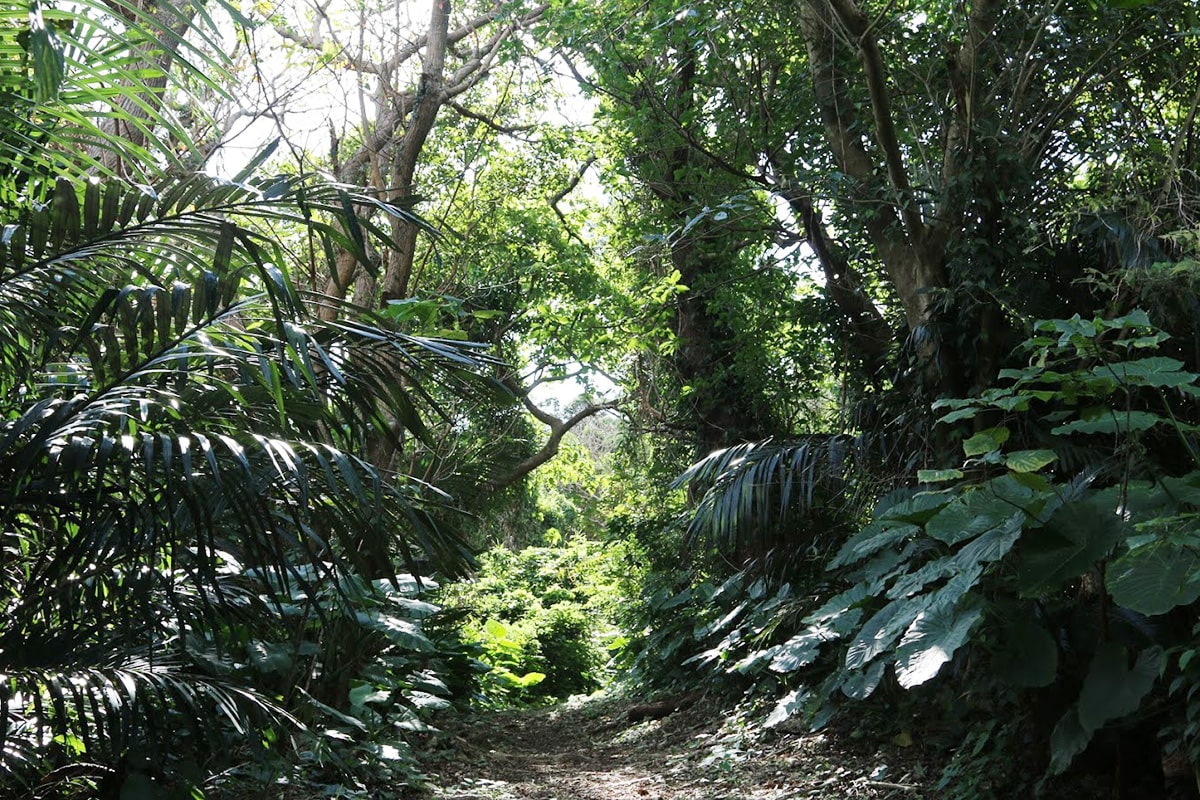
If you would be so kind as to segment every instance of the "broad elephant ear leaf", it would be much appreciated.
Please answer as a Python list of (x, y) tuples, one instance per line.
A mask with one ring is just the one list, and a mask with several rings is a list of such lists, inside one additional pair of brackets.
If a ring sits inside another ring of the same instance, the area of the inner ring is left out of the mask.
[(1130, 527), (1117, 513), (1110, 494), (1097, 494), (1086, 499), (1069, 503), (1057, 510), (1043, 527), (1029, 532), (1023, 537), (1018, 557), (1018, 585), (1023, 596), (1029, 597), (1051, 593), (1085, 572), (1109, 553), (1116, 544), (1131, 533)]
[(1124, 646), (1114, 642), (1105, 642), (1098, 648), (1085, 679), (1078, 702), (1060, 719), (1051, 737), (1051, 774), (1062, 773), (1077, 755), (1083, 752), (1096, 732), (1104, 725), (1136, 711), (1159, 677), (1165, 657), (1162, 648), (1152, 647), (1138, 653), (1135, 662), (1130, 666), (1130, 655)]
[(1149, 616), (1164, 614), (1177, 607), (1191, 604), (1200, 597), (1200, 556), (1195, 547), (1172, 542), (1156, 542), (1134, 549), (1114, 561), (1106, 570), (1106, 585), (1114, 601), (1120, 605)]
[(896, 651), (896, 674), (898, 682), (905, 688), (911, 688), (927, 682), (935, 677), (943, 665), (949, 662), (957, 651), (968, 639), (972, 630), (981, 618), (982, 612), (979, 608), (964, 609), (941, 607), (921, 613), (905, 632)]
[(1026, 608), (1004, 616), (1000, 629), (1000, 648), (995, 661), (997, 674), (1013, 686), (1035, 688), (1050, 685), (1057, 678), (1058, 660), (1058, 644), (1042, 624)]

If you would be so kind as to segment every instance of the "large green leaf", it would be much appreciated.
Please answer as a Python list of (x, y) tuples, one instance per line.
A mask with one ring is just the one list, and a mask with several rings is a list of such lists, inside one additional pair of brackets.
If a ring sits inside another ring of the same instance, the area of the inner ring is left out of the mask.
[(1058, 774), (1066, 770), (1075, 757), (1082, 753), (1091, 741), (1095, 731), (1086, 729), (1080, 721), (1077, 706), (1072, 706), (1060, 719), (1052, 732), (1050, 741), (1051, 757), (1049, 773)]
[(1011, 503), (992, 492), (988, 485), (964, 494), (945, 506), (924, 525), (926, 533), (945, 544), (953, 545), (1005, 524), (1015, 514)]
[(845, 656), (844, 667), (848, 672), (861, 669), (874, 660), (877, 656), (890, 650), (900, 636), (925, 609), (932, 603), (932, 598), (925, 596), (914, 598), (904, 598), (891, 601), (867, 620), (851, 642)]
[(1114, 642), (1105, 642), (1097, 649), (1084, 682), (1078, 702), (1061, 719), (1053, 732), (1051, 742), (1052, 752), (1051, 773), (1062, 773), (1074, 758), (1085, 749), (1095, 733), (1107, 722), (1121, 718), (1136, 711), (1159, 677), (1165, 656), (1161, 648), (1151, 647), (1139, 653), (1133, 666), (1129, 666), (1129, 654), (1125, 647)]
[(1021, 536), (1026, 518), (1025, 512), (1017, 511), (995, 527), (985, 532), (961, 548), (953, 558), (959, 571), (967, 571), (976, 565), (1000, 560), (1009, 553)]
[(1164, 614), (1176, 607), (1190, 604), (1200, 597), (1200, 555), (1194, 547), (1181, 546), (1171, 542), (1156, 542), (1133, 550), (1114, 561), (1106, 572), (1106, 585), (1115, 602), (1140, 613), (1150, 615)]
[(881, 660), (873, 663), (864, 670), (860, 671), (849, 671), (843, 674), (840, 683), (840, 689), (847, 697), (857, 700), (861, 700), (870, 696), (878, 686), (882, 678), (886, 664)]
[(910, 523), (900, 523), (888, 521), (879, 521), (871, 523), (847, 540), (829, 564), (831, 569), (856, 563), (881, 550), (904, 541), (918, 534), (920, 530), (917, 526)]
[(1027, 532), (1022, 539), (1018, 564), (1018, 585), (1023, 596), (1034, 596), (1058, 591), (1069, 581), (1089, 570), (1108, 554), (1117, 543), (1131, 532), (1128, 525), (1119, 515), (1106, 497), (1094, 497), (1066, 504), (1056, 511), (1044, 527)]
[(805, 689), (799, 689), (791, 691), (781, 699), (763, 723), (767, 729), (776, 727), (804, 709), (811, 698), (811, 692)]
[(930, 560), (909, 572), (898, 575), (889, 589), (886, 596), (890, 599), (900, 599), (914, 596), (930, 584), (953, 575), (959, 574), (961, 567), (954, 556), (946, 556)]
[(1005, 455), (1005, 464), (1009, 470), (1019, 473), (1029, 473), (1037, 471), (1057, 460), (1058, 456), (1053, 450), (1040, 449), (1036, 450), (1024, 450), (1011, 452)]
[(1090, 434), (1122, 434), (1127, 435), (1147, 430), (1159, 424), (1168, 423), (1167, 418), (1152, 412), (1141, 410), (1118, 411), (1103, 407), (1099, 407), (1085, 410), (1080, 418), (1057, 426), (1051, 432), (1056, 435), (1064, 435), (1077, 433)]
[(1093, 368), (1092, 374), (1099, 376), (1111, 376), (1126, 384), (1140, 386), (1150, 386), (1160, 388), (1176, 388), (1196, 383), (1197, 374), (1183, 369), (1185, 363), (1168, 357), (1156, 356), (1146, 358), (1101, 365)]
[(999, 650), (996, 655), (995, 672), (1013, 686), (1024, 688), (1035, 688), (1049, 685), (1056, 679), (1058, 663), (1058, 644), (1042, 624), (1027, 610), (1015, 609), (1002, 618)]
[(1007, 427), (994, 427), (975, 433), (963, 442), (964, 454), (968, 457), (983, 455), (990, 452), (998, 450), (1009, 438), (1011, 433)]
[(915, 524), (923, 524), (955, 498), (951, 489), (941, 491), (922, 491), (909, 498), (877, 512), (876, 519), (903, 522)]
[(819, 656), (821, 644), (836, 637), (832, 634), (810, 629), (791, 638), (779, 646), (770, 664), (770, 669), (775, 672), (786, 673), (795, 671), (812, 663)]
[(936, 608), (920, 613), (903, 635), (896, 653), (896, 672), (898, 681), (904, 688), (911, 688), (927, 682), (937, 675), (943, 665), (951, 660), (956, 652), (968, 639), (983, 612), (978, 608), (960, 610), (949, 608)]
[(1189, 505), (1194, 508), (1200, 509), (1200, 472), (1194, 471), (1178, 478), (1166, 477), (1160, 481), (1163, 488), (1174, 503)]
[(1110, 642), (1099, 647), (1084, 682), (1079, 699), (1079, 719), (1085, 729), (1096, 730), (1108, 721), (1121, 718), (1137, 710), (1142, 700), (1153, 686), (1160, 673), (1164, 657), (1162, 648), (1152, 647), (1138, 653), (1133, 667), (1129, 666), (1129, 654), (1124, 646)]

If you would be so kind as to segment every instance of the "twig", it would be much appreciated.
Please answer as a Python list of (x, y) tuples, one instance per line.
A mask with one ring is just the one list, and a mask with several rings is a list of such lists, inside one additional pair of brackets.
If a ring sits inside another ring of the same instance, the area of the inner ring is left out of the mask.
[(911, 792), (919, 791), (920, 787), (904, 784), (885, 781), (867, 780), (865, 785), (870, 787), (892, 789)]
[(596, 156), (591, 156), (583, 163), (564, 189), (547, 198), (549, 205), (561, 222), (569, 237), (574, 239), (586, 248), (586, 243), (581, 239), (571, 226), (567, 218), (558, 205), (564, 198), (576, 188), (587, 171), (597, 160)]

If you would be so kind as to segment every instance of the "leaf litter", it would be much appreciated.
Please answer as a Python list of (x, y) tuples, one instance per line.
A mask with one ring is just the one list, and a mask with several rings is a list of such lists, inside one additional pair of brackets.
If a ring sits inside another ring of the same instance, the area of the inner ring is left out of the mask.
[(929, 776), (937, 771), (926, 760), (940, 761), (944, 754), (925, 753), (908, 738), (879, 741), (853, 730), (819, 732), (766, 730), (746, 710), (732, 710), (705, 699), (656, 719), (632, 720), (637, 702), (599, 695), (545, 708), (454, 716), (439, 721), (441, 729), (427, 744), (423, 766), (429, 779), (421, 797), (431, 800), (797, 800), (813, 798), (932, 798)]

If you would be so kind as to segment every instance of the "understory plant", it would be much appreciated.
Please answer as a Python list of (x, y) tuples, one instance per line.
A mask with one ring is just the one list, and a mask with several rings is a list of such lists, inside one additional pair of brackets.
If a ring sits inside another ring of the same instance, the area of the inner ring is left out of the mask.
[[(841, 577), (843, 589), (807, 611), (795, 635), (749, 657), (768, 672), (804, 675), (825, 653), (837, 653), (836, 665), (822, 679), (789, 693), (770, 717), (775, 724), (800, 711), (812, 715), (840, 696), (862, 700), (887, 683), (912, 691), (940, 678), (969, 682), (977, 693), (1052, 688), (1060, 703), (1047, 727), (1045, 761), (1049, 775), (1064, 773), (1102, 731), (1135, 729), (1152, 740), (1160, 730), (1194, 754), (1195, 728), (1190, 707), (1193, 643), (1189, 622), (1181, 631), (1175, 620), (1200, 597), (1199, 527), (1200, 475), (1196, 453), (1198, 378), (1181, 361), (1157, 354), (1167, 335), (1154, 328), (1143, 311), (1119, 317), (1039, 321), (1024, 348), (1029, 365), (1000, 372), (1000, 385), (972, 399), (941, 401), (941, 425), (971, 428), (962, 440), (962, 467), (919, 472), (920, 487), (892, 493), (879, 502), (869, 524), (845, 542), (827, 566)], [(1173, 463), (1190, 467), (1171, 474)]]
[(793, 441), (765, 441), (740, 444), (711, 453), (680, 475), (672, 485), (700, 496), (694, 508), (623, 524), (621, 535), (636, 543), (645, 567), (640, 600), (623, 612), (630, 638), (622, 660), (642, 683), (659, 688), (693, 686), (698, 677), (716, 691), (750, 688), (764, 697), (777, 691), (779, 684), (757, 670), (763, 649), (785, 637), (808, 606), (810, 595), (826, 588), (823, 565), (859, 519), (869, 482), (861, 477), (867, 462), (879, 456), (865, 437), (812, 435)]
[(600, 687), (607, 676), (608, 647), (617, 637), (615, 617), (620, 595), (619, 565), (623, 548), (619, 543), (604, 544), (580, 537), (555, 546), (526, 548), (516, 553), (500, 545), (480, 555), (478, 573), (472, 581), (446, 585), (437, 599), (459, 618), (458, 631), (463, 640), (476, 648), (480, 674), (479, 699), (486, 704), (521, 705), (590, 692)]

